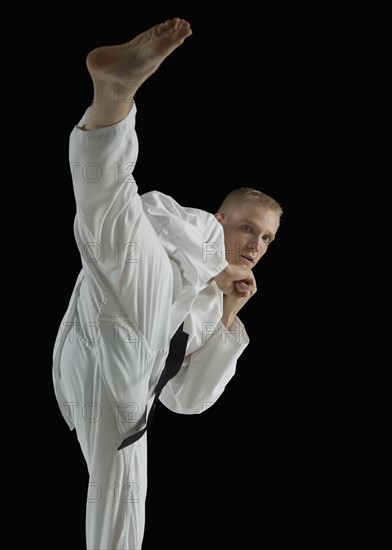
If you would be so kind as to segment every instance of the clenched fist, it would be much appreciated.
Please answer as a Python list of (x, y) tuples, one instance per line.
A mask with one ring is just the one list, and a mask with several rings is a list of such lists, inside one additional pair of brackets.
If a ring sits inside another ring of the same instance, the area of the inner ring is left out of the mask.
[(251, 270), (245, 266), (233, 265), (229, 265), (214, 278), (214, 279), (220, 290), (227, 296), (231, 296), (237, 298), (248, 298), (254, 294), (256, 290), (256, 284), (254, 276)]
[(256, 281), (251, 270), (244, 266), (232, 265), (228, 265), (222, 272), (217, 275), (214, 279), (219, 288), (224, 293), (222, 322), (228, 330), (235, 320), (237, 315), (240, 310), (257, 291)]

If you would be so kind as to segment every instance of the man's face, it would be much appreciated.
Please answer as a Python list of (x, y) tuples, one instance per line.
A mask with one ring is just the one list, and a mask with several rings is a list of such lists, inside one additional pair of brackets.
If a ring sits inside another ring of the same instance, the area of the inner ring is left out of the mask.
[(239, 265), (243, 265), (251, 269), (255, 266), (262, 256), (267, 252), (268, 246), (274, 239), (279, 226), (279, 215), (252, 200), (249, 200), (232, 209), (226, 214), (218, 213), (214, 215), (224, 228), (226, 259), (229, 264)]

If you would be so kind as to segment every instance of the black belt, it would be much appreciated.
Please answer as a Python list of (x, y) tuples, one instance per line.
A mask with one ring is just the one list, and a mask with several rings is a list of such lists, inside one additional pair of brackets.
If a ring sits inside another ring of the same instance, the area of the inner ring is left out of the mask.
[(178, 373), (184, 360), (188, 336), (183, 330), (183, 324), (181, 324), (172, 338), (170, 342), (169, 350), (165, 365), (155, 388), (155, 397), (147, 418), (146, 426), (141, 430), (125, 439), (118, 448), (117, 451), (133, 443), (142, 437), (152, 422), (157, 401), (162, 390), (166, 383)]

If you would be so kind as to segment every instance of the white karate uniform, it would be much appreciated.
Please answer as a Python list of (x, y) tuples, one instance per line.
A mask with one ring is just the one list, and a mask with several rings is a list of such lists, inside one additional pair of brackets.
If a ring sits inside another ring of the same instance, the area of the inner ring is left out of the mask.
[(156, 191), (140, 195), (132, 173), (138, 156), (138, 143), (135, 128), (136, 107), (134, 103), (128, 116), (118, 124), (88, 132), (81, 129), (87, 117), (88, 109), (70, 136), (70, 163), (76, 203), (74, 233), (80, 251), (82, 266), (55, 342), (53, 356), (53, 379), (55, 393), (62, 413), (70, 429), (75, 429), (89, 472), (86, 517), (86, 537), (88, 550), (141, 549), (143, 539), (147, 482), (147, 435), (122, 450), (116, 450), (125, 438), (143, 428), (154, 397), (154, 388), (164, 367), (171, 337), (184, 320), (184, 330), (189, 334), (185, 359), (180, 371), (163, 389), (159, 399), (172, 411), (185, 414), (199, 414), (216, 401), (235, 372), (237, 360), (250, 340), (239, 318), (228, 332), (221, 322), (223, 304), (222, 293), (211, 279), (226, 267), (222, 227), (211, 213), (181, 206), (169, 196)]

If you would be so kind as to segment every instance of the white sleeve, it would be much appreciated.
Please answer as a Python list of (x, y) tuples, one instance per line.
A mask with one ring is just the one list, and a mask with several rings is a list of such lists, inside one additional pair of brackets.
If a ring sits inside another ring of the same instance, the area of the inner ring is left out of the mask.
[(237, 360), (249, 343), (249, 338), (241, 321), (237, 318), (229, 332), (220, 321), (210, 328), (211, 334), (203, 345), (186, 358), (178, 374), (167, 383), (160, 395), (160, 401), (173, 412), (185, 414), (199, 414), (211, 406), (220, 397), (228, 383), (232, 378), (236, 371)]

